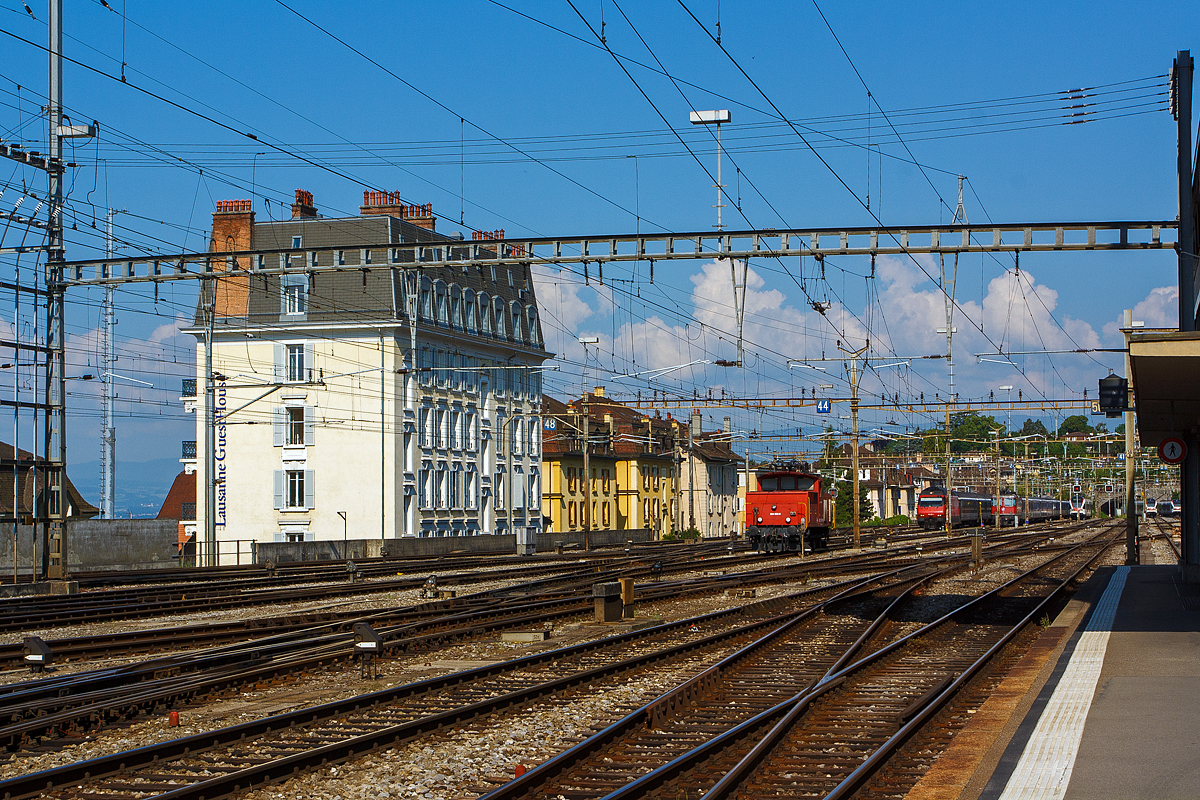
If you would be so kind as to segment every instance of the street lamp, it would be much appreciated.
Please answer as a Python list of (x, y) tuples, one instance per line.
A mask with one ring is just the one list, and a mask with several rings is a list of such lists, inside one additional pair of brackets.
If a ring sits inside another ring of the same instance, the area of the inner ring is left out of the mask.
[(723, 199), (723, 194), (724, 185), (721, 178), (722, 170), (723, 153), (721, 139), (721, 125), (731, 122), (731, 114), (729, 110), (708, 110), (704, 111), (691, 111), (690, 116), (690, 122), (695, 125), (705, 125), (714, 124), (717, 130), (716, 137), (718, 149), (717, 172), (715, 188), (717, 189), (717, 202), (715, 206), (717, 210), (717, 222), (716, 227), (718, 231), (723, 230), (722, 215), (721, 211), (724, 206)]

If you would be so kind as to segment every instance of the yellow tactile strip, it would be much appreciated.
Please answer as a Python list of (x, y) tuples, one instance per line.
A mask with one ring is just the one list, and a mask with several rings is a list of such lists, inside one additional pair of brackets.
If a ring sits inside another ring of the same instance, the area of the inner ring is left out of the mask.
[(997, 688), (972, 717), (965, 727), (956, 734), (951, 744), (907, 795), (907, 800), (956, 800), (961, 796), (983, 760), (1011, 718), (1061, 641), (1070, 629), (1064, 626), (1047, 627)]

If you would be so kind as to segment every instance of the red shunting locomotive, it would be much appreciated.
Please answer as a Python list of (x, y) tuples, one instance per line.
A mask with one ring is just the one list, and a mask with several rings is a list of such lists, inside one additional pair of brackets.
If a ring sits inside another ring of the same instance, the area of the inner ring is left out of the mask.
[(747, 491), (745, 510), (745, 527), (748, 541), (753, 549), (772, 552), (801, 552), (826, 548), (834, 521), (834, 500), (823, 488), (823, 478), (811, 472), (810, 464), (796, 461), (771, 463), (766, 471), (759, 474), (757, 491)]

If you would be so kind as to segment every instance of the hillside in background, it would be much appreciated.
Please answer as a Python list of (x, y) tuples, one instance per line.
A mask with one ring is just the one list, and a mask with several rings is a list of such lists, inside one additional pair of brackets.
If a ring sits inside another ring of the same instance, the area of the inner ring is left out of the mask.
[[(157, 514), (174, 479), (184, 466), (176, 459), (165, 458), (139, 462), (119, 462), (117, 467), (115, 501), (116, 516), (120, 518), (153, 518)], [(98, 507), (100, 467), (98, 459), (93, 461), (71, 464), (68, 470), (70, 479), (87, 500)]]

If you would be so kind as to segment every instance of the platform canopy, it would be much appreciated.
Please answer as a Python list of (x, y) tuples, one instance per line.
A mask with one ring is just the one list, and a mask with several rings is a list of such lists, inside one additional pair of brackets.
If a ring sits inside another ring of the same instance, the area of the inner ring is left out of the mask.
[(1143, 334), (1133, 334), (1130, 339), (1130, 353), (1139, 437), (1143, 446), (1157, 447), (1165, 437), (1200, 431), (1200, 332), (1148, 332)]

